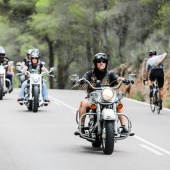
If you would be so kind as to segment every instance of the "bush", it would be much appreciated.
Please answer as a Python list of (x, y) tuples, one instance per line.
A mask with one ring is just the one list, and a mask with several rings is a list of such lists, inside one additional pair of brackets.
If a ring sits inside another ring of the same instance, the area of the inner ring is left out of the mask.
[(140, 101), (144, 101), (144, 98), (141, 92), (136, 92), (132, 97), (132, 99)]

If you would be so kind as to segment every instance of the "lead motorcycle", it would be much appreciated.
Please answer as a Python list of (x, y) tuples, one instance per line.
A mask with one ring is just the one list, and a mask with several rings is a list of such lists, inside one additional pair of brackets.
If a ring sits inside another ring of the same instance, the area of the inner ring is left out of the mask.
[(1, 64), (0, 67), (0, 100), (2, 100), (6, 93), (10, 93), (11, 92), (11, 88), (12, 88), (10, 80), (6, 78), (6, 70), (9, 65), (5, 65)]
[[(119, 91), (119, 92), (115, 91), (122, 85), (123, 81), (123, 80), (119, 82), (119, 84), (113, 87), (106, 86), (94, 87), (92, 85), (89, 81), (83, 78), (79, 80), (79, 76), (75, 74), (74, 74), (70, 76), (70, 77), (74, 84), (72, 88), (79, 86), (79, 87), (87, 92), (87, 90), (90, 86), (91, 92), (90, 91), (89, 96), (90, 106), (91, 104), (90, 110), (89, 110), (78, 119), (78, 112), (77, 110), (76, 117), (76, 122), (77, 122), (80, 133), (80, 137), (87, 140), (87, 141), (91, 142), (93, 147), (100, 147), (102, 144), (102, 149), (105, 155), (106, 154), (111, 154), (114, 150), (114, 145), (118, 140), (122, 140), (128, 137), (129, 136), (133, 136), (134, 134), (135, 133), (131, 133), (132, 124), (128, 116), (117, 112), (118, 107), (120, 110), (123, 106), (121, 102), (121, 100), (123, 97), (123, 92)], [(124, 134), (121, 133), (122, 130), (118, 116), (124, 116), (126, 119), (128, 131), (128, 133)], [(133, 84), (134, 82), (134, 74), (130, 74), (128, 81), (127, 79), (125, 80), (129, 82), (129, 84)], [(85, 116), (88, 120), (84, 127), (82, 126), (81, 125), (82, 120)], [(82, 130), (86, 131), (84, 132), (86, 133), (82, 133)]]
[(42, 89), (42, 84), (44, 80), (43, 79), (43, 75), (54, 77), (54, 75), (49, 74), (54, 71), (54, 66), (53, 68), (49, 68), (51, 69), (47, 72), (43, 72), (40, 74), (37, 73), (37, 70), (32, 70), (31, 74), (29, 71), (18, 70), (22, 73), (18, 73), (15, 75), (23, 75), (23, 74), (29, 77), (27, 81), (27, 86), (24, 91), (24, 99), (23, 101), (19, 101), (20, 105), (26, 104), (25, 105), (27, 106), (28, 110), (30, 110), (34, 112), (37, 112), (39, 107), (46, 106), (50, 103), (43, 100)]

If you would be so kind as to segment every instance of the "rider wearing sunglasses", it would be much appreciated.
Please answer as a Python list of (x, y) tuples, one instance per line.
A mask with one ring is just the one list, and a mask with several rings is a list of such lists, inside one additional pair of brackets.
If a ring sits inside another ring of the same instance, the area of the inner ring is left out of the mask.
[[(111, 71), (108, 70), (108, 58), (106, 54), (104, 53), (97, 53), (94, 57), (93, 62), (93, 66), (92, 70), (89, 71), (84, 74), (83, 78), (87, 79), (93, 86), (108, 85), (116, 85), (119, 81), (123, 80), (127, 80), (125, 78), (121, 77), (120, 77), (115, 73)], [(86, 113), (86, 109), (87, 111), (90, 107), (90, 104), (87, 96), (86, 98), (81, 101), (79, 109), (79, 118), (84, 114)], [(122, 126), (122, 133), (128, 133), (127, 129), (125, 126), (125, 119), (123, 116), (119, 116), (120, 121)], [(118, 109), (118, 113), (124, 113), (124, 109)], [(85, 121), (85, 117), (83, 120), (82, 118), (82, 126), (84, 126)], [(79, 130), (74, 133), (75, 135), (79, 135)], [(125, 83), (127, 82), (125, 81), (124, 81)], [(90, 91), (90, 89), (87, 90)], [(84, 131), (81, 132), (84, 133)], [(101, 83), (98, 83), (99, 82)]]
[[(47, 70), (44, 66), (40, 61), (40, 53), (38, 49), (33, 49), (31, 52), (31, 62), (27, 63), (25, 67), (22, 69), (26, 71), (28, 70), (30, 72), (35, 72), (40, 74), (42, 72), (47, 72)], [(48, 100), (48, 95), (46, 83), (43, 80), (42, 90), (43, 98), (45, 102), (50, 102), (49, 98)], [(27, 80), (25, 80), (22, 84), (20, 93), (18, 101), (23, 101), (24, 97), (24, 89), (26, 88), (27, 84)]]

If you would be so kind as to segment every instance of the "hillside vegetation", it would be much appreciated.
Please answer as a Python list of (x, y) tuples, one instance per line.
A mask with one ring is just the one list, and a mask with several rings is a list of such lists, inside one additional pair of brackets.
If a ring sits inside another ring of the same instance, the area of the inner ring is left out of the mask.
[[(63, 89), (70, 88), (71, 84), (69, 80), (69, 75), (73, 73), (83, 74), (86, 70), (91, 68), (93, 56), (99, 52), (105, 52), (109, 57), (109, 68), (115, 68), (123, 63), (127, 63), (129, 66), (133, 66), (133, 70), (137, 70), (150, 49), (155, 49), (158, 53), (169, 52), (170, 46), (170, 4), (169, 0), (84, 0), (14, 0), (0, 0), (0, 46), (2, 46), (6, 49), (8, 57), (15, 62), (21, 61), (26, 54), (26, 51), (31, 48), (39, 48), (41, 52), (41, 60), (45, 61), (47, 68), (54, 66), (56, 67), (55, 73), (57, 77), (49, 80), (49, 87)], [(169, 59), (164, 67), (167, 69), (169, 64)], [(17, 88), (17, 77), (14, 84)]]

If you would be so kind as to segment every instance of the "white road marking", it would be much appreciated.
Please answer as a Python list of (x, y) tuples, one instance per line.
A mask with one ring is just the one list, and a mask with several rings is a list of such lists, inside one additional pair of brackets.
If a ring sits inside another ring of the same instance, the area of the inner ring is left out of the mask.
[(76, 114), (76, 111), (72, 111), (72, 113)]
[(57, 104), (58, 105), (62, 105), (59, 103), (54, 101), (53, 103)]
[[(127, 100), (128, 100), (138, 103), (146, 105), (150, 106), (149, 105), (151, 104), (140, 101), (128, 98), (123, 97)], [(163, 110), (170, 111), (170, 109), (166, 108), (162, 108)]]
[(153, 147), (169, 155), (170, 155), (170, 152), (152, 143), (140, 137), (135, 135), (134, 138), (135, 138)]
[[(170, 152), (152, 143), (136, 135), (133, 137), (153, 147), (169, 155), (170, 155)], [(78, 109), (76, 109), (65, 103), (60, 100), (57, 99), (51, 96), (49, 96), (50, 98), (59, 103), (62, 104), (67, 107), (73, 110), (72, 111), (75, 115), (77, 110)], [(161, 153), (145, 145), (140, 145), (143, 147), (149, 150), (156, 151), (155, 154), (156, 152), (159, 153), (160, 156)], [(144, 104), (150, 105), (149, 104), (138, 101), (135, 102), (138, 102)], [(127, 99), (130, 100), (136, 101), (132, 99)]]
[(156, 154), (157, 155), (165, 155), (163, 154), (158, 151), (157, 151), (154, 149), (150, 147), (143, 144), (141, 144), (139, 145), (150, 151)]
[(48, 97), (59, 103), (64, 105), (65, 106), (75, 111), (78, 110), (74, 108), (63, 102), (51, 96)]

